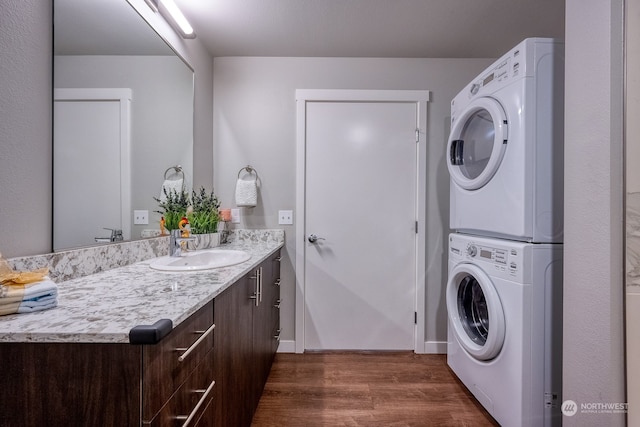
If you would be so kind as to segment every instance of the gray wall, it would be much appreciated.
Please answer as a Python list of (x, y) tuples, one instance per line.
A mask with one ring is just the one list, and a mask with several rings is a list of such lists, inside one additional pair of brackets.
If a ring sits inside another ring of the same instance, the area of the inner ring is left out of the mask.
[(51, 123), (52, 119), (51, 89), (52, 61), (52, 9), (50, 1), (34, 0), (5, 0), (0, 3), (0, 230), (0, 252), (6, 257), (25, 254), (45, 253), (51, 251), (52, 167)]
[[(249, 164), (256, 168), (262, 180), (259, 207), (242, 210), (242, 226), (257, 228), (284, 227), (286, 236), (285, 256), (282, 265), (282, 289), (284, 304), (282, 311), (283, 340), (294, 340), (295, 277), (294, 272), (296, 245), (299, 240), (295, 233), (295, 226), (278, 226), (277, 213), (278, 209), (295, 209), (296, 130), (295, 89), (424, 89), (432, 91), (428, 109), (428, 183), (427, 208), (426, 338), (429, 348), (445, 350), (441, 344), (446, 341), (446, 310), (444, 300), (444, 288), (446, 280), (446, 251), (449, 216), (449, 179), (444, 156), (449, 129), (451, 99), (473, 78), (491, 63), (492, 59), (405, 59), (228, 57), (214, 59), (214, 179), (216, 191), (225, 207), (234, 207), (234, 189), (239, 168)], [(294, 221), (300, 220), (294, 212)]]
[(626, 348), (627, 398), (629, 404), (628, 426), (640, 425), (640, 168), (636, 167), (640, 156), (640, 123), (637, 119), (640, 115), (640, 0), (627, 0), (625, 4), (627, 15), (625, 40), (626, 48), (625, 126), (626, 172), (626, 275), (626, 330), (627, 344)]
[[(0, 136), (0, 250), (5, 257), (39, 254), (51, 252), (52, 170), (52, 0), (5, 0), (0, 3)], [(195, 70), (194, 159), (194, 185), (211, 187), (213, 179), (212, 159), (213, 155), (212, 138), (213, 82), (211, 57), (197, 40), (182, 40), (158, 14), (153, 14), (143, 0), (129, 0), (153, 26)]]
[[(608, 403), (625, 402), (624, 387), (623, 328), (623, 270), (622, 99), (622, 0), (567, 0), (566, 6), (565, 173), (565, 220), (564, 294), (563, 399), (570, 399), (578, 403)], [(564, 417), (564, 426), (624, 426), (624, 414), (584, 414), (579, 412), (574, 417)]]

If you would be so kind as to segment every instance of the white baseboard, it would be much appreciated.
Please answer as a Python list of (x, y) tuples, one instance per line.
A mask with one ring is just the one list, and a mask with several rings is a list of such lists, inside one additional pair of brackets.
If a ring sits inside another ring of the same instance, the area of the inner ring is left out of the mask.
[(447, 342), (445, 341), (426, 341), (424, 345), (425, 351), (425, 353), (430, 354), (446, 354), (447, 352)]
[[(447, 342), (433, 341), (428, 341), (424, 343), (424, 353), (429, 354), (446, 354), (447, 350)], [(277, 352), (280, 353), (295, 353), (295, 340), (281, 340)]]
[(295, 353), (295, 341), (293, 340), (280, 340), (277, 352), (280, 353)]

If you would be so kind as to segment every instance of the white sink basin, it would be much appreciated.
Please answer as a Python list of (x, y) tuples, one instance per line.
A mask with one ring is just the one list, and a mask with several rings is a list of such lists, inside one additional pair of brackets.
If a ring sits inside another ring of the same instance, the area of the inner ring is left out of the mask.
[(165, 271), (194, 271), (210, 269), (229, 266), (241, 263), (249, 260), (251, 256), (247, 252), (238, 250), (212, 249), (191, 252), (179, 257), (172, 257), (168, 256), (157, 258), (150, 263), (150, 268)]

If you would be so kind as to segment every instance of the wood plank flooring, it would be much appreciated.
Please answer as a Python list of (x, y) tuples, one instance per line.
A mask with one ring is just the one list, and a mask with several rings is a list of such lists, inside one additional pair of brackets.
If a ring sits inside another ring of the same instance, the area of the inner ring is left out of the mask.
[(324, 352), (320, 353), (291, 354), (278, 353), (254, 417), (252, 427), (272, 427), (355, 426), (378, 427), (458, 426), (478, 427), (498, 425), (457, 378), (446, 364), (446, 355), (418, 355), (411, 352)]

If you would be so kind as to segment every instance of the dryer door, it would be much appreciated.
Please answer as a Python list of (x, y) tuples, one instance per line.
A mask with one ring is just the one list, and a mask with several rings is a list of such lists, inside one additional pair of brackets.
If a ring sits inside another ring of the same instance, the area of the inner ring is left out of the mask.
[(477, 190), (490, 181), (499, 167), (506, 149), (507, 139), (507, 122), (503, 107), (493, 98), (483, 97), (477, 99), (470, 103), (454, 121), (447, 146), (448, 160), (447, 164), (451, 177), (456, 184), (467, 190)]
[(460, 344), (470, 355), (479, 360), (489, 360), (498, 355), (504, 343), (505, 329), (505, 322), (503, 310), (499, 297), (491, 280), (483, 270), (474, 264), (462, 263), (455, 266), (449, 274), (446, 293), (446, 299), (450, 325), (453, 329), (454, 335)]

